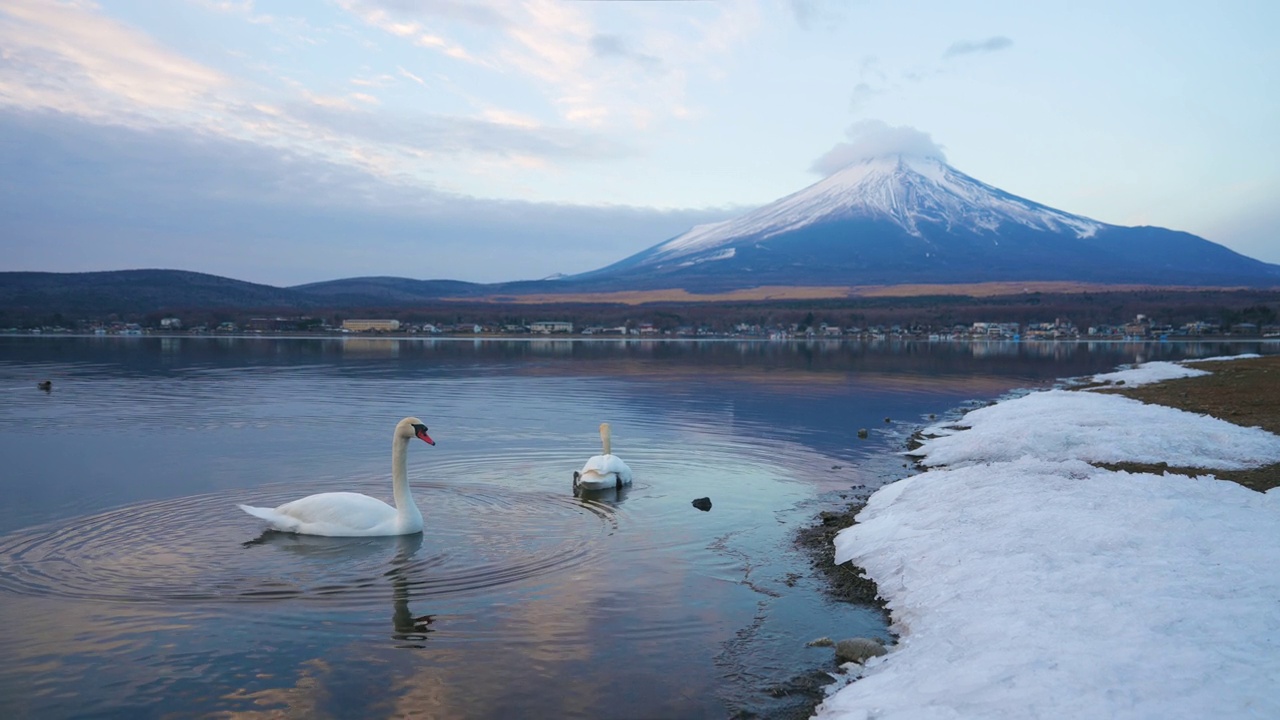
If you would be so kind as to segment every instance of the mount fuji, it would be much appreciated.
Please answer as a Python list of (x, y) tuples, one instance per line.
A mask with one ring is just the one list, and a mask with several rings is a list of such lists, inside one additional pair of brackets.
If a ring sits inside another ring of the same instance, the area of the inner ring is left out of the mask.
[(1174, 286), (1280, 286), (1280, 266), (1261, 262), (1194, 235), (1157, 227), (1128, 227), (1112, 225), (1062, 211), (1011, 194), (981, 182), (932, 157), (889, 155), (855, 162), (807, 188), (734, 219), (701, 226), (606, 267), (565, 279), (581, 286), (639, 289), (679, 288), (705, 292), (764, 286), (947, 284), (1006, 281), (1053, 281)]

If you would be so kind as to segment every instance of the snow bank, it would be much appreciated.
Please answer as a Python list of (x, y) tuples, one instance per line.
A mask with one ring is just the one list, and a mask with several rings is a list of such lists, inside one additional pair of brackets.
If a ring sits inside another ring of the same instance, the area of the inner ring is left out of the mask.
[(911, 452), (927, 467), (964, 465), (1011, 461), (1026, 456), (1059, 460), (1076, 459), (1092, 462), (1167, 462), (1173, 466), (1238, 470), (1280, 462), (1280, 437), (1257, 428), (1243, 428), (1222, 420), (1162, 406), (1151, 405), (1117, 395), (1050, 389), (971, 411), (955, 424), (938, 424), (925, 429), (924, 435), (940, 435), (926, 440), (920, 448)]
[(836, 537), (837, 562), (851, 561), (868, 570), (888, 604), (900, 642), (885, 656), (867, 661), (864, 677), (827, 697), (814, 716), (823, 720), (911, 718), (1179, 718), (1280, 717), (1280, 556), (1280, 489), (1261, 494), (1216, 478), (1112, 472), (1092, 467), (1086, 460), (1155, 462), (1230, 469), (1280, 460), (1280, 437), (1210, 418), (1096, 393), (1046, 391), (973, 411), (961, 420), (968, 430), (950, 430), (918, 451), (929, 466), (949, 465), (887, 486), (873, 495), (853, 526)]

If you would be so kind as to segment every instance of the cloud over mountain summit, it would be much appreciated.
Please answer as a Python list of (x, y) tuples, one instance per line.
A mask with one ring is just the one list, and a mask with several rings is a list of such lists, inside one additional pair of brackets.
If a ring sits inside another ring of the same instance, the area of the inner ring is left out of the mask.
[(823, 176), (830, 175), (853, 163), (874, 158), (898, 155), (946, 161), (945, 153), (929, 134), (909, 126), (891, 126), (881, 120), (862, 120), (845, 129), (848, 142), (838, 143), (812, 163), (810, 170)]

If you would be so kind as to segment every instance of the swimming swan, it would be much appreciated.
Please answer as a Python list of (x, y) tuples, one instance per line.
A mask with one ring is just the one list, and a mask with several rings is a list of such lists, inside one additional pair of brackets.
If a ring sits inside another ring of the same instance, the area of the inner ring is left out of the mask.
[(611, 439), (609, 423), (601, 423), (600, 432), (604, 454), (590, 457), (581, 470), (573, 473), (573, 486), (575, 490), (594, 490), (610, 488), (619, 488), (632, 483), (632, 471), (622, 459), (611, 453)]
[(273, 509), (239, 505), (242, 510), (269, 523), (274, 530), (303, 534), (339, 537), (408, 535), (423, 530), (423, 518), (412, 497), (407, 479), (405, 456), (409, 440), (415, 436), (431, 445), (435, 445), (422, 421), (414, 417), (408, 417), (397, 423), (393, 436), (392, 473), (395, 507), (367, 495), (351, 492), (332, 492), (316, 494), (286, 503)]

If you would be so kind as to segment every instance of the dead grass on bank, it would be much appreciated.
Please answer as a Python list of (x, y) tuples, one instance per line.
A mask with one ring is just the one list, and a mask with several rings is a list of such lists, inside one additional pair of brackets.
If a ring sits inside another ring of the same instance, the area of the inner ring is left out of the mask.
[(497, 295), (477, 297), (443, 298), (447, 300), (523, 305), (568, 303), (640, 305), (654, 303), (709, 303), (813, 300), (860, 298), (906, 298), (932, 296), (965, 296), (975, 298), (999, 297), (1035, 293), (1058, 294), (1131, 292), (1158, 290), (1194, 291), (1234, 289), (1191, 286), (1168, 287), (1145, 285), (1120, 285), (1059, 281), (1029, 281), (1025, 282), (996, 282), (953, 284), (918, 284), (839, 286), (765, 286), (713, 293), (695, 293), (679, 288), (632, 291), (580, 293), (548, 293), (524, 295)]
[[(1130, 388), (1121, 386), (1096, 390), (1119, 394), (1147, 403), (1161, 405), (1210, 416), (1245, 427), (1259, 427), (1272, 433), (1280, 434), (1280, 356), (1264, 356), (1259, 358), (1186, 364), (1208, 371), (1210, 375), (1172, 380)], [(1280, 486), (1280, 463), (1250, 470), (1230, 471), (1172, 467), (1165, 464), (1116, 463), (1098, 465), (1110, 469), (1132, 472), (1173, 473), (1191, 476), (1210, 474), (1261, 492)]]

